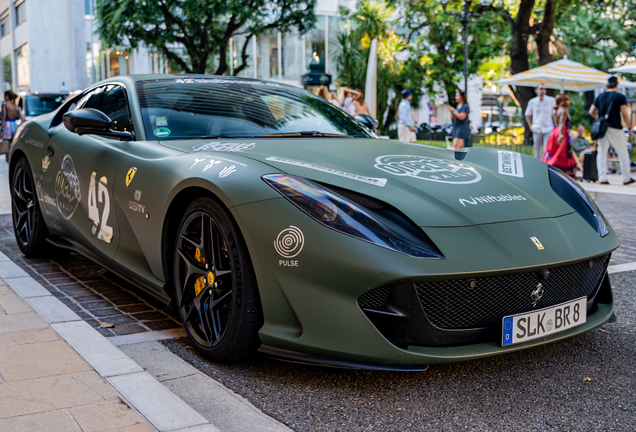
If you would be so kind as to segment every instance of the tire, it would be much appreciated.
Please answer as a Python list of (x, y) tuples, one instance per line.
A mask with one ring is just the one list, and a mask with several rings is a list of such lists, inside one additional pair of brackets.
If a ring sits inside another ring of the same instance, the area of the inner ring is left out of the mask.
[(173, 242), (173, 279), (175, 295), (175, 305), (187, 333), (197, 350), (213, 361), (224, 363), (239, 361), (254, 353), (260, 345), (258, 333), (263, 321), (256, 280), (250, 258), (240, 232), (223, 206), (212, 198), (198, 198), (187, 208), (181, 220)]
[(50, 244), (45, 240), (48, 234), (35, 188), (33, 174), (26, 158), (22, 157), (16, 164), (11, 183), (12, 214), (14, 233), (19, 247), (23, 254), (29, 257), (45, 256), (51, 249)]

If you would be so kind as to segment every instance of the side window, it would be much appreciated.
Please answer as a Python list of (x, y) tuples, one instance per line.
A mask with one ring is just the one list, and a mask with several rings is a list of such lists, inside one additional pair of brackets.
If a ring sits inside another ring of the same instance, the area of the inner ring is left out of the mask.
[(93, 90), (82, 97), (78, 102), (76, 108), (94, 108), (106, 114), (113, 122), (112, 129), (118, 131), (131, 131), (129, 112), (124, 89), (118, 85), (106, 85)]

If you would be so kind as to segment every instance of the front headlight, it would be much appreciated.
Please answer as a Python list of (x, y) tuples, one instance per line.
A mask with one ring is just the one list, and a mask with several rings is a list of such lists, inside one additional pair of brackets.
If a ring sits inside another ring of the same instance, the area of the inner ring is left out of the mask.
[(580, 185), (568, 175), (553, 166), (548, 166), (549, 170), (550, 182), (554, 192), (568, 204), (592, 226), (602, 238), (609, 233), (608, 223), (592, 199)]
[(412, 257), (444, 259), (445, 257), (420, 228), (416, 226), (401, 213), (385, 204), (365, 196), (360, 196), (348, 191), (335, 192), (319, 184), (300, 177), (276, 174), (262, 176), (263, 180), (276, 190), (299, 209), (324, 226), (350, 236)]

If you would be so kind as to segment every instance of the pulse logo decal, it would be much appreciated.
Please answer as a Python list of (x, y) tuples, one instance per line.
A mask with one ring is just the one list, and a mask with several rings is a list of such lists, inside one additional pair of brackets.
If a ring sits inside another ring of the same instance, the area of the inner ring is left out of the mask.
[(137, 169), (136, 167), (131, 167), (128, 171), (126, 177), (126, 187), (128, 187), (131, 183), (136, 173)]
[(470, 199), (460, 198), (459, 201), (465, 208), (467, 203), (468, 204), (474, 205), (500, 202), (513, 201), (526, 201), (526, 198), (521, 195), (500, 194), (496, 196), (489, 195), (476, 197), (470, 196)]
[(298, 255), (302, 251), (304, 244), (304, 236), (301, 230), (294, 226), (290, 226), (279, 233), (274, 244), (277, 253), (285, 258), (292, 258)]

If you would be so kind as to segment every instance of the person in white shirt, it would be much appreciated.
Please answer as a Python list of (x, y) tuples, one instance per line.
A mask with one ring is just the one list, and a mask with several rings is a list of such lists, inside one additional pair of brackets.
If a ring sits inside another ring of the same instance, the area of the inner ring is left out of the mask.
[(416, 142), (416, 135), (413, 120), (413, 114), (411, 105), (412, 93), (408, 90), (404, 90), (402, 93), (402, 100), (398, 107), (398, 138), (400, 141), (414, 143)]
[(533, 133), (534, 153), (535, 158), (541, 159), (550, 134), (554, 127), (553, 116), (555, 111), (556, 99), (545, 94), (547, 90), (545, 84), (539, 84), (536, 91), (537, 96), (529, 101), (525, 114), (525, 118)]

